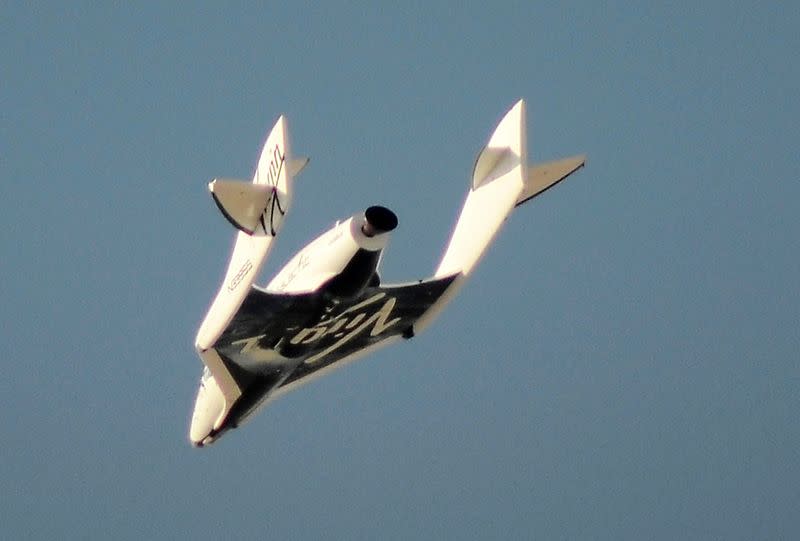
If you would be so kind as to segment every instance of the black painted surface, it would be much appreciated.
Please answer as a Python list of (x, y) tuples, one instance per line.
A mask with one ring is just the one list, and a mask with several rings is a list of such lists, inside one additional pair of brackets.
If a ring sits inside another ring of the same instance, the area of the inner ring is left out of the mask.
[(375, 275), (382, 250), (372, 251), (359, 249), (354, 255), (342, 271), (332, 279), (322, 288), (327, 296), (334, 298), (350, 298), (356, 295), (364, 289), (370, 282)]
[[(255, 372), (248, 372), (246, 393), (237, 409), (248, 410), (270, 391), (283, 385), (297, 381), (362, 349), (397, 335), (413, 336), (413, 325), (449, 287), (455, 276), (402, 286), (366, 287), (357, 296), (350, 298), (333, 298), (323, 293), (296, 295), (271, 294), (257, 289), (251, 290), (235, 317), (214, 346), (228, 362), (241, 366), (258, 366)], [(256, 359), (263, 358), (272, 352), (279, 352), (283, 356), (260, 364)]]

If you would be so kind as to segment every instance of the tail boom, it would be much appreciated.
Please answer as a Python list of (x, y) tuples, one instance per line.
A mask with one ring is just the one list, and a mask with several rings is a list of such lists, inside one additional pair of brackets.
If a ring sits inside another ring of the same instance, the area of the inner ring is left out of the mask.
[(539, 195), (585, 165), (585, 156), (581, 155), (533, 166), (528, 166), (526, 119), (526, 108), (524, 100), (520, 100), (506, 114), (497, 126), (486, 146), (478, 155), (473, 172), (472, 184), (445, 252), (434, 274), (436, 278), (453, 275), (457, 277), (435, 306), (414, 325), (415, 332), (420, 332), (430, 324), (459, 291), (498, 233), (514, 208)]

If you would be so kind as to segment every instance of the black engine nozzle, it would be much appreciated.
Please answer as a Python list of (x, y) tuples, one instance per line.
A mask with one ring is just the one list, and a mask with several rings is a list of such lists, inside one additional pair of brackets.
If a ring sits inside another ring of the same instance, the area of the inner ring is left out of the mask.
[(387, 208), (382, 206), (371, 206), (365, 210), (365, 222), (362, 226), (362, 232), (368, 237), (373, 237), (379, 234), (389, 232), (395, 229), (399, 223), (397, 217), (393, 212)]

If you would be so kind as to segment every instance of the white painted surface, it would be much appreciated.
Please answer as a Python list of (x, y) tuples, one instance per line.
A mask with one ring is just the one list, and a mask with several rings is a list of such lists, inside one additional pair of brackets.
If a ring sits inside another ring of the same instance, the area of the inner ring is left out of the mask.
[(365, 222), (363, 212), (341, 222), (312, 241), (295, 255), (268, 284), (266, 290), (270, 292), (283, 293), (306, 293), (315, 291), (326, 282), (341, 273), (359, 249), (374, 251), (382, 250), (387, 244), (392, 232), (383, 233), (369, 237), (363, 233), (362, 227)]
[[(224, 280), (198, 331), (195, 344), (198, 351), (206, 350), (214, 344), (227, 326), (243, 301), (264, 264), (274, 237), (263, 233), (251, 236), (239, 230), (236, 236), (235, 244)], [(263, 147), (253, 180), (253, 184), (276, 186), (283, 214), (276, 212), (271, 226), (277, 234), (291, 203), (291, 191), (292, 179), (284, 163), (291, 160), (287, 123), (285, 117), (281, 116), (272, 129)]]
[(527, 157), (524, 101), (520, 100), (505, 116), (498, 125), (478, 159), (472, 182), (478, 185), (469, 192), (445, 253), (435, 273), (436, 278), (459, 273), (468, 275), (480, 259), (512, 210), (524, 186), (527, 175)]

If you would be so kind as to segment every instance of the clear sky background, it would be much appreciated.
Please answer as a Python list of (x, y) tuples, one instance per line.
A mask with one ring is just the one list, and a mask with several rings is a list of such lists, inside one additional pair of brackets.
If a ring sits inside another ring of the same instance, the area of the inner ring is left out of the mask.
[[(795, 539), (800, 531), (800, 287), (800, 127), (800, 7), (795, 3), (675, 2), (657, 8), (625, 3), (439, 2), (303, 4), (218, 7), (217, 2), (126, 7), (97, 3), (8, 3), (0, 11), (0, 275), (3, 372), (0, 381), (0, 512), (4, 538), (69, 538), (654, 539)], [(192, 449), (186, 436), (201, 365), (192, 348), (194, 333), (222, 277), (234, 235), (205, 190), (211, 177), (250, 177), (266, 132), (281, 112), (288, 116), (295, 151), (313, 159), (298, 181), (294, 206), (267, 268), (272, 273), (302, 245), (339, 219), (378, 202), (396, 210), (401, 222), (383, 261), (386, 282), (429, 276), (439, 258), (467, 189), (473, 160), (503, 113), (521, 96), (529, 102), (529, 148), (533, 162), (587, 152), (588, 167), (514, 214), (463, 293), (426, 334), (377, 354), (283, 398), (209, 449)]]

